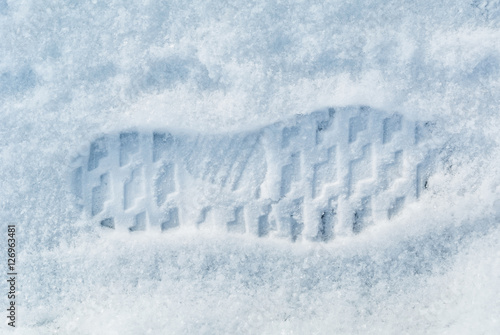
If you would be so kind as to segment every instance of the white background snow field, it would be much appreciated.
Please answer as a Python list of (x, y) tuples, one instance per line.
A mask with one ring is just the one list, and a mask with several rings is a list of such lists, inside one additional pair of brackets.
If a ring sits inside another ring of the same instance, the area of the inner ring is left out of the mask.
[[(0, 0), (0, 251), (6, 268), (6, 225), (16, 223), (18, 231), (18, 320), (16, 330), (19, 334), (494, 334), (500, 334), (500, 1), (496, 0), (455, 0), (433, 1), (396, 0), (282, 1), (158, 0), (124, 1)], [(160, 234), (121, 234), (92, 225), (76, 209), (67, 179), (71, 157), (98, 134), (143, 126), (162, 126), (204, 132), (252, 129), (327, 106), (366, 105), (390, 112), (400, 112), (408, 120), (436, 120), (448, 137), (440, 155), (444, 162), (430, 180), (430, 189), (419, 201), (407, 206), (398, 217), (353, 236), (325, 243), (303, 243), (182, 231)], [(7, 316), (6, 269), (0, 270), (0, 307)], [(0, 334), (10, 331), (4, 320)]]

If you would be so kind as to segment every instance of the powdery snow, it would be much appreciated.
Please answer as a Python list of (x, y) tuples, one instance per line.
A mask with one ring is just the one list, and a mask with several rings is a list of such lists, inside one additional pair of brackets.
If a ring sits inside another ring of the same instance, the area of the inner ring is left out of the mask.
[[(84, 1), (0, 0), (0, 214), (2, 230), (14, 222), (18, 228), (18, 334), (31, 334), (246, 333), (495, 334), (500, 327), (499, 253), (500, 189), (500, 79), (500, 3), (496, 1), (346, 1), (312, 2), (238, 1), (230, 3), (218, 1)], [(393, 113), (398, 111), (407, 121), (431, 120), (442, 124), (441, 168), (430, 180), (430, 191), (392, 220), (360, 234), (323, 244), (308, 244), (182, 231), (172, 234), (126, 234), (104, 230), (81, 217), (67, 181), (72, 155), (98, 135), (138, 127), (165, 127), (207, 133), (249, 130), (327, 106), (366, 105)], [(7, 281), (1, 280), (0, 291), (7, 292)], [(0, 248), (6, 250), (6, 236), (0, 239)]]

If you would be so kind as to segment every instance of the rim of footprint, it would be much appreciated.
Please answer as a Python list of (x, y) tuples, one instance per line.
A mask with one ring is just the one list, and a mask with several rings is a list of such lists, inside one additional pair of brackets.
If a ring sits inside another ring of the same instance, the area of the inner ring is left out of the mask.
[(288, 120), (272, 124), (256, 130), (234, 133), (206, 134), (165, 129), (130, 129), (116, 133), (99, 135), (73, 160), (71, 187), (78, 205), (90, 221), (107, 228), (134, 231), (152, 230), (167, 232), (184, 226), (264, 237), (286, 238), (294, 242), (300, 240), (329, 241), (338, 236), (357, 234), (369, 226), (398, 215), (408, 203), (416, 201), (427, 187), (429, 178), (434, 169), (437, 149), (431, 138), (435, 123), (408, 120), (398, 113), (388, 113), (365, 106), (350, 106), (338, 108), (328, 108), (305, 115), (298, 115)]

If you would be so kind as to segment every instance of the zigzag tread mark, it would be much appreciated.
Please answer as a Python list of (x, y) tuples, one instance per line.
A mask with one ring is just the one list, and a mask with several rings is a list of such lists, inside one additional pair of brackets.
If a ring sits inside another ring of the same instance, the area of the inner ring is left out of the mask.
[[(425, 144), (437, 124), (422, 122), (411, 125), (401, 114), (387, 114), (364, 107), (329, 109), (253, 132), (228, 135), (175, 135), (173, 131), (159, 130), (147, 133), (137, 130), (101, 136), (91, 142), (88, 151), (72, 169), (71, 190), (93, 219), (103, 227), (116, 229), (126, 221), (131, 232), (157, 227), (163, 231), (169, 231), (191, 220), (194, 225), (203, 225), (209, 212), (223, 213), (222, 208), (229, 208), (227, 214), (221, 214), (227, 231), (238, 233), (253, 233), (260, 237), (283, 236), (295, 241), (307, 238), (318, 241), (333, 241), (338, 229), (341, 234), (346, 220), (352, 223), (352, 233), (357, 234), (376, 222), (374, 213), (384, 212), (389, 220), (401, 212), (406, 204), (419, 198), (427, 188), (434, 166), (431, 146)], [(412, 191), (400, 187), (412, 184)], [(267, 167), (261, 174), (255, 171)], [(417, 162), (416, 157), (424, 157)]]

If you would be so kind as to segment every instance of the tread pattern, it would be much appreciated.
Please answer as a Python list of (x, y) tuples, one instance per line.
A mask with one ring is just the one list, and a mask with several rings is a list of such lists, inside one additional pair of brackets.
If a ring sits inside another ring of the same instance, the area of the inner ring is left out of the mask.
[(102, 135), (90, 143), (87, 150), (75, 159), (71, 185), (78, 202), (90, 218), (104, 227), (134, 231), (152, 230), (166, 231), (183, 226), (192, 226), (199, 229), (215, 229), (237, 234), (250, 234), (260, 237), (273, 237), (286, 238), (294, 242), (304, 239), (327, 242), (340, 235), (357, 234), (378, 221), (391, 219), (404, 209), (405, 205), (418, 199), (426, 189), (432, 172), (435, 149), (429, 140), (434, 125), (428, 122), (410, 122), (399, 113), (389, 114), (364, 106), (352, 107), (330, 108), (307, 115), (300, 115), (286, 122), (276, 123), (254, 132), (212, 135), (178, 133), (160, 129), (153, 131), (128, 130), (117, 134)]

